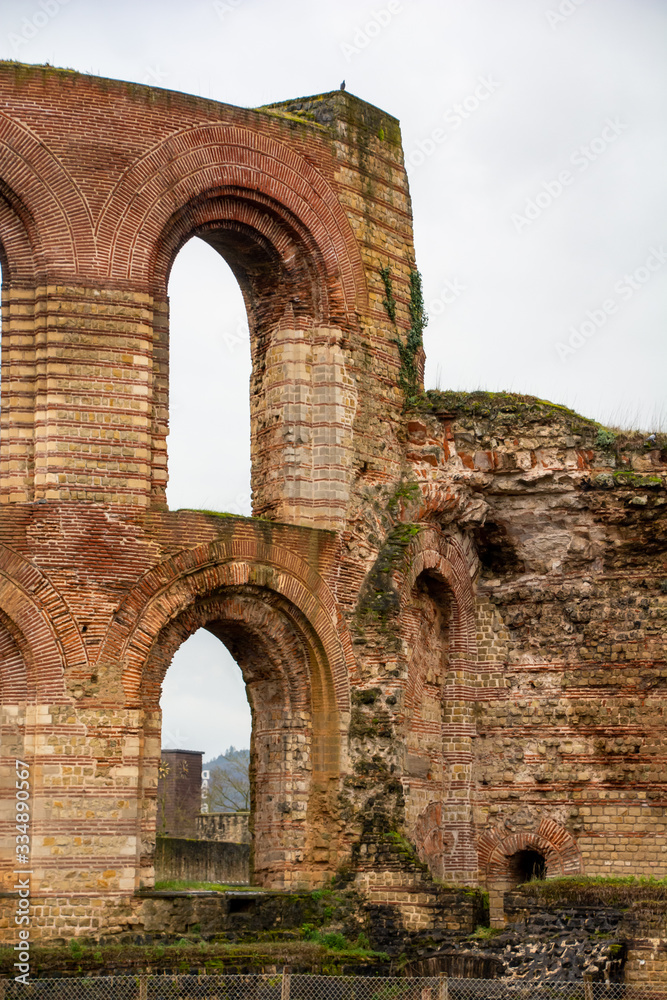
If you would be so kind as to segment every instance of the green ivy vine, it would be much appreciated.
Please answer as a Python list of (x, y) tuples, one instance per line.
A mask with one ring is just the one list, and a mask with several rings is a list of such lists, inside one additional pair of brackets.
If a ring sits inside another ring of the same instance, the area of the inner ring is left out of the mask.
[(393, 293), (392, 280), (389, 265), (385, 267), (380, 267), (379, 272), (383, 282), (385, 290), (385, 297), (383, 300), (383, 304), (392, 322), (395, 323), (396, 315), (396, 302)]
[[(407, 401), (419, 395), (421, 387), (418, 382), (417, 355), (423, 344), (423, 332), (427, 324), (427, 316), (425, 311), (421, 275), (416, 268), (410, 271), (410, 294), (409, 307), (410, 323), (405, 342), (399, 336), (396, 342), (398, 347), (400, 360), (399, 383)], [(383, 303), (388, 315), (394, 324), (396, 319), (396, 301), (394, 297), (390, 270), (387, 266), (380, 268), (379, 272), (385, 288), (385, 296)]]

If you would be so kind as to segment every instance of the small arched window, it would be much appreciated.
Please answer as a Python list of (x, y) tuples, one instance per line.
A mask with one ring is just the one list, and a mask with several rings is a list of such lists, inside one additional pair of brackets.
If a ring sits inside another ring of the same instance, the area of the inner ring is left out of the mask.
[(545, 879), (547, 870), (546, 861), (541, 853), (533, 849), (525, 849), (516, 852), (508, 860), (508, 873), (510, 882), (514, 886), (538, 879)]

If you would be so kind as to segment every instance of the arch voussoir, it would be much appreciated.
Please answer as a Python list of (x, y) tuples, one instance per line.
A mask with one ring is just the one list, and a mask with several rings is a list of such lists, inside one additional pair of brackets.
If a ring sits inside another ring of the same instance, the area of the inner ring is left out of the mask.
[(576, 841), (569, 831), (552, 819), (544, 817), (540, 822), (536, 829), (515, 831), (507, 835), (497, 830), (485, 831), (478, 840), (478, 851), (480, 870), (488, 883), (509, 878), (511, 874), (511, 858), (521, 851), (533, 850), (544, 856), (548, 877), (576, 874), (583, 871), (581, 854)]
[(338, 276), (343, 288), (349, 316), (353, 315), (355, 306), (366, 297), (364, 269), (349, 221), (329, 181), (297, 152), (272, 137), (249, 128), (220, 124), (196, 126), (168, 136), (147, 152), (128, 169), (108, 196), (97, 225), (99, 244), (110, 247), (110, 274), (134, 282), (144, 282), (152, 277), (146, 272), (146, 264), (174, 212), (174, 206), (184, 206), (221, 187), (266, 197), (282, 211), (299, 220), (311, 234), (329, 274)]
[(33, 565), (8, 548), (0, 548), (0, 610), (13, 625), (13, 633), (24, 660), (26, 669), (25, 688), (30, 698), (42, 702), (67, 700), (65, 688), (65, 667), (67, 664), (68, 680), (72, 685), (88, 674), (88, 657), (76, 623), (68, 606), (48, 578)]
[(350, 639), (338, 618), (333, 597), (322, 579), (302, 560), (286, 548), (251, 539), (228, 541), (218, 540), (178, 554), (151, 570), (126, 597), (117, 610), (100, 650), (98, 663), (121, 662), (123, 666), (123, 682), (128, 704), (138, 704), (142, 666), (159, 632), (188, 607), (226, 589), (251, 586), (265, 590), (268, 596), (277, 595), (301, 615), (312, 631), (312, 636), (330, 673), (336, 711), (349, 711), (348, 680), (352, 655)]

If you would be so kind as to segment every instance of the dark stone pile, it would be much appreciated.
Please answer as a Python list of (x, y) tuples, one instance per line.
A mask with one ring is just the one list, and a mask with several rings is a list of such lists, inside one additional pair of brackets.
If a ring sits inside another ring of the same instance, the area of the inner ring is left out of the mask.
[(422, 948), (415, 940), (408, 972), (413, 975), (430, 975), (445, 974), (451, 977), (522, 980), (536, 982), (565, 981), (581, 982), (584, 974), (590, 974), (595, 981), (622, 982), (626, 945), (620, 933), (621, 910), (609, 908), (601, 910), (573, 908), (550, 911), (537, 909), (533, 912), (524, 910), (520, 918), (498, 931), (481, 927), (475, 936), (464, 941), (436, 941), (437, 932), (425, 935)]

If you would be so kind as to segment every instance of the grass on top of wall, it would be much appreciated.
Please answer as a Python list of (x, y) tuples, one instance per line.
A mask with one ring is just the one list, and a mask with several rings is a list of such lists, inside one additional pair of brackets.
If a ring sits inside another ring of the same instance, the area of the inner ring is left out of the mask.
[(565, 905), (629, 907), (638, 902), (654, 904), (667, 907), (667, 877), (657, 878), (650, 876), (624, 876), (620, 875), (596, 876), (573, 875), (544, 880), (533, 880), (517, 887), (517, 892), (551, 904), (560, 903)]

